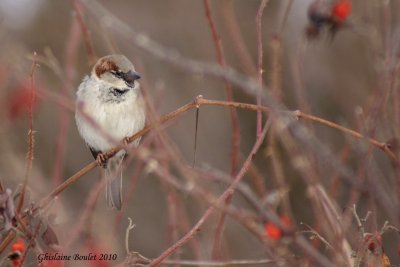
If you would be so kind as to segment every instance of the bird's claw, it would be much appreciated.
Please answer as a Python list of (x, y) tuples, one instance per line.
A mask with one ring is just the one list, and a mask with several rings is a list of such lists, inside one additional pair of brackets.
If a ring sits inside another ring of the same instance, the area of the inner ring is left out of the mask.
[(107, 158), (106, 154), (100, 153), (99, 153), (96, 158), (96, 161), (99, 167), (103, 167), (104, 168), (106, 166)]
[(128, 146), (130, 143), (129, 137), (125, 137), (123, 140), (123, 144), (126, 146)]

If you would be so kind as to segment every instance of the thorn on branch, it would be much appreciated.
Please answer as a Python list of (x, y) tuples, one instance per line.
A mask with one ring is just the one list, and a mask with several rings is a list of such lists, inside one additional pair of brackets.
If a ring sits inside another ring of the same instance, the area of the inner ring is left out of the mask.
[(201, 103), (204, 98), (203, 95), (199, 95), (197, 96), (196, 96), (195, 100), (196, 108), (198, 109), (200, 107)]
[(296, 117), (297, 120), (299, 120), (301, 116), (301, 111), (300, 110), (296, 110), (294, 111), (293, 112), (293, 113)]

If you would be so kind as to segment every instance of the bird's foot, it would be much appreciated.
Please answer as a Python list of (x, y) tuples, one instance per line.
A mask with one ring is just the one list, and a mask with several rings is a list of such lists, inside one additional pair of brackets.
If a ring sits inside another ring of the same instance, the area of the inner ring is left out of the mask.
[(101, 153), (99, 153), (96, 158), (96, 161), (99, 167), (101, 167), (105, 168), (106, 166), (107, 161), (108, 159), (106, 155), (107, 154)]
[(129, 137), (125, 137), (123, 140), (123, 144), (126, 146), (128, 146), (130, 143)]

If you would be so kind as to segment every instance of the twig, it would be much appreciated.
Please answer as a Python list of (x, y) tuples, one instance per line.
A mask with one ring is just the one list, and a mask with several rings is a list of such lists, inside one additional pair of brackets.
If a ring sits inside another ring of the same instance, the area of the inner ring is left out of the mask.
[[(179, 240), (178, 223), (179, 219), (178, 212), (178, 208), (181, 208), (178, 204), (179, 201), (174, 187), (163, 179), (160, 180), (161, 184), (165, 192), (165, 197), (167, 205), (168, 221), (168, 226), (166, 231), (167, 239), (167, 243), (174, 243)], [(159, 164), (163, 166), (163, 168), (169, 171), (169, 158), (165, 159), (161, 159)], [(158, 138), (157, 143), (161, 150), (163, 149), (162, 145), (162, 138)], [(180, 260), (180, 251), (174, 255), (174, 260)]]
[[(72, 20), (65, 50), (65, 74), (66, 78), (61, 88), (61, 95), (66, 98), (68, 98), (71, 90), (73, 88), (72, 83), (74, 75), (74, 71), (76, 63), (76, 57), (81, 36), (81, 32), (79, 26), (78, 20)], [(58, 106), (59, 111), (58, 128), (58, 132), (57, 136), (55, 157), (53, 171), (53, 185), (56, 186), (60, 184), (64, 163), (65, 150), (67, 145), (67, 137), (69, 125), (69, 118), (66, 110), (62, 106)]]
[[(256, 17), (256, 23), (257, 45), (257, 76), (259, 85), (259, 90), (260, 90), (256, 97), (256, 101), (257, 105), (261, 106), (262, 87), (263, 83), (263, 72), (264, 74), (263, 65), (263, 54), (262, 31), (262, 16), (265, 8), (269, 0), (262, 0), (258, 9)], [(256, 128), (256, 137), (257, 137), (261, 134), (262, 126), (262, 113), (259, 109), (259, 111), (257, 111)]]
[[(366, 242), (365, 236), (366, 236), (364, 225), (371, 213), (369, 210), (366, 215), (362, 220), (359, 216), (356, 209), (356, 205), (354, 203), (352, 209), (352, 210), (354, 218), (355, 218), (357, 225), (359, 235), (358, 246), (355, 257), (354, 258), (354, 262), (353, 267), (359, 267), (361, 263), (361, 261), (364, 256), (366, 252), (366, 248), (367, 248), (369, 242)], [(380, 235), (382, 234), (381, 232)]]
[[(254, 111), (261, 110), (266, 113), (271, 110), (266, 107), (260, 107), (256, 105), (244, 103), (221, 101), (205, 99), (201, 97), (197, 97), (195, 100), (164, 116), (157, 122), (146, 127), (129, 138), (127, 142), (131, 142), (147, 133), (151, 130), (171, 120), (176, 118), (187, 111), (202, 105), (233, 107), (237, 108), (253, 110)], [(329, 127), (336, 129), (353, 137), (359, 139), (365, 139), (372, 145), (381, 149), (389, 155), (395, 157), (393, 153), (388, 149), (386, 144), (378, 141), (374, 139), (365, 137), (357, 132), (324, 119), (303, 113), (300, 111), (295, 111), (291, 113), (299, 118), (303, 118)], [(55, 197), (88, 172), (95, 168), (97, 164), (95, 160), (69, 178), (63, 183), (56, 188), (47, 196), (41, 200), (35, 211), (48, 205), (54, 197)], [(116, 148), (112, 149), (104, 155), (107, 159), (113, 156), (118, 151), (124, 147), (118, 145)]]
[(333, 264), (333, 263), (317, 250), (312, 247), (306, 240), (303, 236), (296, 236), (295, 241), (300, 248), (314, 259), (314, 260), (319, 264), (315, 266), (333, 267), (337, 266)]
[(25, 200), (25, 195), (27, 186), (30, 176), (34, 154), (34, 141), (33, 118), (33, 107), (35, 99), (35, 85), (34, 76), (35, 70), (37, 65), (35, 57), (36, 57), (36, 52), (33, 53), (33, 58), (31, 70), (29, 78), (30, 82), (30, 98), (28, 115), (29, 117), (28, 145), (28, 150), (26, 158), (25, 177), (23, 182), (22, 189), (19, 201), (17, 208), (17, 212), (18, 214), (21, 210)]
[(182, 266), (208, 266), (212, 267), (223, 266), (240, 266), (257, 265), (272, 264), (276, 264), (279, 262), (285, 262), (288, 260), (284, 259), (275, 260), (267, 259), (261, 259), (259, 260), (241, 260), (219, 261), (197, 261), (183, 260), (177, 261), (167, 260), (163, 261), (163, 265), (171, 265), (178, 264)]
[[(259, 91), (259, 84), (252, 78), (244, 75), (228, 67), (224, 68), (215, 64), (203, 62), (185, 57), (175, 50), (166, 47), (154, 41), (146, 35), (141, 33), (125, 23), (102, 6), (99, 2), (91, 0), (83, 0), (87, 8), (95, 16), (100, 19), (107, 15), (109, 22), (108, 26), (132, 42), (137, 47), (148, 53), (159, 60), (167, 62), (174, 66), (189, 72), (203, 75), (207, 75), (211, 77), (226, 79), (246, 93), (255, 96)], [(352, 172), (337, 159), (326, 146), (322, 143), (302, 125), (297, 123), (293, 123), (292, 117), (287, 114), (288, 110), (280, 103), (276, 101), (269, 95), (266, 88), (263, 88), (264, 93), (262, 99), (264, 104), (270, 107), (280, 125), (279, 129), (282, 132), (290, 126), (290, 135), (297, 143), (303, 145), (306, 149), (311, 151), (326, 163), (326, 169), (330, 171), (334, 170), (344, 178), (354, 184)], [(390, 154), (389, 148), (384, 148), (386, 153)], [(392, 159), (397, 160), (392, 152)]]
[(80, 179), (83, 175), (87, 173), (93, 169), (97, 166), (97, 163), (94, 161), (89, 164), (70, 177), (60, 185), (57, 187), (50, 193), (40, 201), (37, 207), (33, 209), (33, 212), (36, 212), (41, 209), (46, 207), (46, 206), (50, 204), (51, 201), (67, 188)]
[(94, 65), (97, 59), (93, 45), (90, 35), (90, 31), (88, 29), (82, 16), (82, 8), (79, 2), (79, 0), (71, 0), (72, 2), (73, 8), (76, 13), (76, 17), (79, 23), (85, 42), (85, 48), (88, 56), (89, 64), (90, 66)]
[(242, 68), (244, 72), (251, 76), (256, 76), (257, 71), (254, 63), (250, 55), (250, 53), (244, 41), (235, 13), (233, 0), (223, 0), (219, 2), (221, 6), (221, 11), (226, 27), (231, 39), (237, 54), (241, 63)]
[(301, 222), (300, 224), (305, 226), (310, 230), (299, 231), (302, 233), (311, 233), (312, 235), (312, 236), (316, 237), (320, 240), (325, 244), (327, 248), (332, 249), (333, 249), (333, 246), (323, 237), (314, 229), (310, 226), (305, 223)]
[(214, 210), (214, 206), (210, 206), (206, 211), (200, 219), (193, 227), (193, 228), (174, 244), (163, 252), (160, 256), (150, 262), (148, 266), (151, 267), (159, 265), (160, 263), (164, 261), (164, 259), (171, 255), (173, 253), (188, 241), (196, 235), (196, 234), (200, 229), (200, 228), (212, 213)]
[[(159, 264), (166, 258), (176, 251), (180, 247), (188, 241), (193, 237), (208, 218), (211, 215), (215, 208), (215, 206), (210, 206), (199, 220), (190, 231), (177, 242), (166, 250), (158, 257), (150, 262), (149, 267), (155, 266)], [(231, 184), (217, 200), (218, 204), (219, 203), (224, 200), (236, 187), (240, 182), (244, 176), (247, 171), (254, 156), (260, 147), (264, 139), (268, 129), (269, 129), (270, 121), (268, 120), (265, 125), (262, 134), (256, 141), (252, 149), (242, 167)]]
[(280, 34), (281, 36), (283, 32), (287, 23), (288, 18), (291, 8), (293, 4), (294, 0), (289, 0), (289, 2), (286, 7), (285, 10), (282, 22), (280, 28), (279, 32)]
[(20, 267), (22, 267), (24, 263), (30, 248), (34, 247), (36, 240), (35, 240), (37, 236), (42, 225), (42, 221), (39, 221), (36, 226), (35, 229), (35, 230), (31, 237), (29, 237), (29, 241), (26, 248), (22, 253), (21, 260), (19, 266)]
[(355, 220), (356, 219), (358, 231), (359, 231), (360, 239), (362, 240), (364, 237), (365, 232), (364, 225), (364, 224), (369, 216), (370, 212), (368, 212), (364, 219), (360, 219), (360, 218), (358, 214), (356, 209), (356, 205), (354, 203), (352, 209)]
[(4, 238), (0, 244), (0, 254), (2, 254), (7, 247), (12, 241), (16, 237), (16, 233), (15, 229), (10, 229), (7, 234)]
[(330, 121), (311, 115), (304, 113), (300, 111), (294, 111), (294, 114), (300, 118), (306, 119), (311, 121), (317, 123), (333, 128), (342, 132), (348, 134), (354, 138), (359, 139), (364, 139), (370, 143), (370, 145), (372, 145), (380, 149), (386, 153), (390, 158), (397, 161), (398, 160), (395, 154), (393, 153), (385, 142), (380, 142), (372, 138), (366, 137), (364, 136), (360, 133), (342, 126)]
[[(253, 217), (245, 214), (232, 206), (227, 207), (221, 203), (218, 199), (208, 192), (203, 190), (197, 186), (193, 186), (193, 182), (189, 181), (185, 184), (183, 184), (175, 178), (167, 171), (160, 166), (158, 168), (154, 168), (153, 171), (155, 173), (160, 177), (166, 180), (181, 190), (188, 193), (195, 194), (205, 200), (211, 205), (216, 208), (222, 210), (231, 216), (244, 226), (248, 230), (264, 243), (266, 251), (274, 258), (276, 254), (271, 253), (269, 250), (272, 244), (265, 237), (265, 232), (260, 226), (259, 222), (255, 221)], [(327, 258), (312, 247), (302, 236), (294, 235), (294, 231), (283, 224), (277, 215), (273, 212), (265, 210), (268, 219), (282, 229), (289, 236), (293, 236), (295, 243), (315, 260), (321, 266), (327, 266), (332, 267), (334, 266)], [(141, 151), (142, 147), (137, 154), (140, 160), (148, 162), (150, 160), (155, 160), (151, 153), (147, 150)], [(181, 172), (184, 177), (195, 177), (199, 178), (194, 171), (186, 166), (185, 171)], [(179, 154), (178, 156), (174, 158), (179, 158)]]
[(126, 229), (125, 240), (125, 245), (126, 253), (129, 254), (130, 254), (129, 243), (129, 238), (130, 232), (135, 226), (135, 224), (133, 224), (132, 219), (129, 217), (128, 216), (129, 223)]
[[(220, 259), (222, 241), (222, 237), (224, 230), (225, 220), (227, 215), (223, 210), (220, 215), (220, 217), (217, 223), (217, 225), (215, 229), (214, 241), (213, 243), (211, 259), (216, 260)], [(224, 205), (229, 206), (232, 200), (233, 195), (234, 191), (232, 190), (231, 190), (226, 197)]]
[(83, 208), (79, 217), (79, 219), (76, 224), (76, 225), (71, 233), (69, 233), (69, 237), (64, 246), (66, 248), (70, 248), (71, 245), (73, 245), (77, 238), (81, 236), (81, 233), (85, 226), (87, 226), (87, 221), (88, 221), (91, 214), (95, 208), (96, 203), (98, 198), (100, 194), (103, 190), (106, 184), (106, 179), (102, 179), (97, 182), (97, 183), (90, 192), (90, 193), (87, 197), (83, 205)]
[[(231, 152), (231, 174), (232, 176), (236, 174), (236, 167), (238, 160), (240, 144), (240, 130), (239, 121), (236, 109), (230, 108), (230, 115), (232, 127)], [(226, 68), (226, 62), (223, 50), (222, 42), (217, 32), (214, 21), (212, 17), (211, 11), (210, 4), (209, 0), (203, 0), (206, 15), (212, 35), (217, 56), (217, 62), (222, 68)], [(232, 87), (230, 83), (227, 79), (223, 79), (224, 81), (225, 96), (227, 101), (233, 101), (233, 96)], [(260, 127), (261, 130), (261, 124)]]
[[(245, 260), (241, 260), (219, 261), (211, 261), (189, 260), (167, 260), (163, 261), (162, 265), (167, 265), (190, 266), (208, 266), (212, 267), (244, 266), (263, 265), (276, 264), (279, 262), (287, 262), (287, 259), (280, 259), (276, 260), (266, 259), (261, 259), (255, 260), (247, 259)], [(148, 266), (147, 264), (151, 261), (136, 252), (131, 252), (131, 257), (132, 255), (135, 261), (126, 261), (127, 266)]]
[[(166, 62), (184, 71), (216, 78), (229, 80), (231, 84), (236, 86), (244, 92), (252, 96), (256, 96), (259, 91), (259, 85), (254, 78), (244, 75), (229, 67), (223, 68), (216, 64), (204, 62), (185, 57), (175, 50), (162, 45), (127, 24), (110, 12), (102, 5), (98, 1), (88, 0), (82, 0), (87, 8), (98, 20), (102, 20), (106, 16), (108, 19), (108, 26), (123, 37), (128, 39), (134, 46), (149, 54), (158, 60)], [(276, 101), (268, 92), (267, 88), (263, 87), (263, 104), (271, 108), (272, 114), (276, 116), (276, 121), (279, 122), (279, 135), (290, 127), (289, 136), (297, 144), (303, 146), (303, 150), (313, 152), (325, 165), (325, 169), (330, 172), (336, 172), (344, 179), (358, 186), (353, 180), (354, 175), (351, 170), (336, 158), (328, 147), (321, 142), (308, 130), (302, 124), (294, 123), (292, 117), (285, 106), (281, 103)], [(384, 148), (386, 153), (390, 154), (389, 148)], [(392, 158), (397, 162), (396, 157), (392, 154)]]

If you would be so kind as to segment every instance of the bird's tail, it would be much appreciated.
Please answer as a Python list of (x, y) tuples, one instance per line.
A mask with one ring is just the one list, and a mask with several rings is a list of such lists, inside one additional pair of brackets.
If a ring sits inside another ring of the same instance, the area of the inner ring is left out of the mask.
[(117, 153), (114, 157), (110, 158), (107, 163), (106, 174), (107, 183), (106, 184), (106, 196), (107, 202), (109, 207), (115, 209), (120, 210), (122, 205), (122, 163), (124, 156)]

